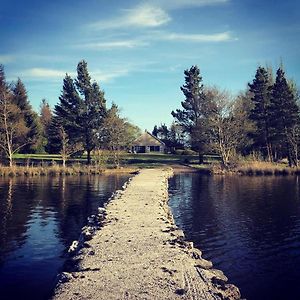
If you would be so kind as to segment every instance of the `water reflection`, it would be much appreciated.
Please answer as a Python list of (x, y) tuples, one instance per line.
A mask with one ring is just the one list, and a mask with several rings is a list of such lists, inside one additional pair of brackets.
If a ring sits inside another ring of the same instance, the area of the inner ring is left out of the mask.
[(80, 230), (86, 223), (87, 216), (91, 214), (109, 198), (112, 192), (121, 187), (128, 178), (128, 175), (112, 175), (108, 176), (93, 176), (63, 177), (17, 178), (0, 179), (0, 291), (1, 299), (47, 299), (57, 273), (64, 261), (63, 253), (73, 240), (78, 238)]
[(230, 280), (241, 288), (243, 296), (249, 299), (294, 299), (300, 293), (300, 216), (299, 193), (299, 179), (295, 177), (256, 177), (220, 176), (210, 177), (197, 174), (180, 174), (170, 180), (171, 201), (170, 202), (176, 222), (184, 229), (188, 238), (204, 251), (204, 257), (213, 261), (214, 265), (223, 270)]

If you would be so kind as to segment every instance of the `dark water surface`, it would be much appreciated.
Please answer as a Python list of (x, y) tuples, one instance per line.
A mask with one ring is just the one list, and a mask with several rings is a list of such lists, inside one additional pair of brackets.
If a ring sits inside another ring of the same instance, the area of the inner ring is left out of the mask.
[(88, 177), (83, 176), (69, 177), (52, 177), (0, 179), (0, 300), (25, 299), (45, 299), (50, 295), (56, 276), (66, 259), (62, 256), (73, 240), (78, 239), (81, 228), (87, 223), (87, 216), (97, 211), (97, 206), (102, 206), (115, 190), (120, 188), (129, 177), (128, 175), (103, 175)]
[(196, 174), (179, 174), (170, 179), (170, 188), (171, 196), (170, 203), (177, 225), (183, 229), (188, 239), (203, 251), (203, 257), (212, 261), (215, 267), (224, 271), (230, 282), (236, 284), (240, 289), (243, 296), (250, 300), (300, 299), (300, 177), (266, 177), (216, 176), (212, 177)]

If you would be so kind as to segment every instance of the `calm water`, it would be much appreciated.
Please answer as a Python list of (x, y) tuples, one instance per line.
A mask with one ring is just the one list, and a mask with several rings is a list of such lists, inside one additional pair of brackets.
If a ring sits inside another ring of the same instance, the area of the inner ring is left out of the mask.
[(88, 177), (81, 176), (71, 177), (36, 178), (20, 179), (0, 179), (0, 300), (25, 299), (45, 299), (50, 295), (56, 276), (63, 264), (65, 259), (63, 255), (72, 241), (78, 238), (81, 228), (87, 223), (87, 216), (93, 213), (109, 198), (113, 191), (120, 188), (129, 177), (128, 175), (103, 176)]
[(180, 174), (170, 179), (170, 186), (171, 198), (170, 203), (176, 222), (185, 232), (188, 239), (194, 241), (195, 245), (203, 251), (203, 257), (212, 261), (215, 267), (221, 269), (229, 278), (230, 282), (236, 284), (240, 289), (243, 296), (250, 300), (300, 299), (300, 178), (294, 177), (243, 177), (239, 176), (217, 177), (212, 177), (195, 174)]

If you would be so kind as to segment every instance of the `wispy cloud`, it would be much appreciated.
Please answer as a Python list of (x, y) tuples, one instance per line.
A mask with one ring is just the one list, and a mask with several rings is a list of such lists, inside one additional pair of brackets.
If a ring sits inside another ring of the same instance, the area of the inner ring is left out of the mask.
[(154, 6), (150, 4), (143, 4), (130, 9), (124, 9), (122, 14), (119, 17), (111, 19), (101, 21), (90, 24), (87, 26), (91, 29), (97, 30), (108, 29), (112, 29), (128, 27), (140, 27), (145, 28), (149, 27), (151, 28), (158, 27), (167, 23), (171, 20), (170, 16), (163, 9), (158, 6)]
[(238, 40), (237, 38), (232, 36), (231, 32), (223, 32), (211, 34), (192, 34), (178, 33), (162, 31), (152, 31), (154, 32), (149, 32), (141, 37), (135, 39), (127, 40), (102, 41), (90, 43), (82, 43), (74, 47), (79, 48), (98, 51), (105, 50), (119, 49), (121, 50), (126, 48), (129, 49), (135, 48), (137, 47), (148, 46), (155, 42), (161, 41), (170, 42), (181, 42), (204, 43), (212, 43), (234, 41)]
[[(43, 68), (32, 68), (21, 71), (18, 71), (19, 76), (28, 80), (50, 80), (54, 81), (61, 80), (65, 77), (66, 73), (65, 71)], [(116, 78), (128, 75), (131, 69), (124, 67), (119, 68), (108, 70), (98, 70), (90, 71), (90, 74), (93, 80), (104, 82), (109, 82)], [(76, 77), (76, 72), (67, 72), (72, 78)]]
[(101, 50), (116, 49), (120, 48), (124, 49), (125, 48), (129, 48), (129, 49), (148, 45), (148, 43), (144, 41), (136, 39), (137, 40), (134, 39), (130, 40), (123, 40), (107, 41), (103, 41), (92, 43), (80, 44), (75, 47), (82, 48), (93, 50)]
[(104, 71), (100, 70), (91, 72), (91, 77), (96, 80), (102, 82), (106, 82), (104, 83), (110, 82), (117, 78), (127, 76), (130, 72), (130, 70), (126, 68), (122, 68), (124, 69), (117, 69), (109, 71)]
[(195, 7), (208, 6), (224, 4), (230, 2), (230, 0), (151, 0), (151, 3), (157, 4), (161, 7), (168, 9), (176, 9), (188, 7)]
[[(45, 78), (54, 79), (60, 79), (64, 77), (66, 73), (65, 71), (52, 69), (42, 68), (30, 68), (32, 69), (27, 69), (23, 71), (20, 71), (20, 76), (27, 78), (34, 79), (41, 79)], [(70, 75), (74, 75), (75, 74), (71, 72)]]
[(228, 41), (237, 40), (237, 39), (232, 37), (230, 33), (231, 32), (220, 32), (222, 33), (208, 34), (187, 34), (169, 33), (165, 33), (160, 35), (159, 38), (162, 40), (176, 41), (181, 42), (179, 41), (194, 42), (224, 42)]

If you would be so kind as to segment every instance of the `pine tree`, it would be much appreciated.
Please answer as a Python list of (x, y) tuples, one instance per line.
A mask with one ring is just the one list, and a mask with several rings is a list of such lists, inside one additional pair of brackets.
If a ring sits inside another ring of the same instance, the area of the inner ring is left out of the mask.
[(156, 138), (158, 135), (158, 129), (157, 125), (155, 125), (152, 131), (152, 136), (153, 134)]
[(30, 153), (35, 152), (41, 132), (41, 127), (39, 123), (37, 114), (33, 110), (28, 100), (27, 92), (25, 87), (23, 83), (19, 78), (16, 83), (13, 87), (12, 92), (13, 97), (12, 100), (15, 105), (19, 108), (22, 114), (25, 121), (26, 127), (29, 128), (27, 135), (28, 144), (22, 148), (21, 153)]
[(272, 124), (275, 130), (275, 134), (274, 134), (276, 142), (282, 146), (283, 154), (287, 155), (290, 166), (297, 165), (297, 153), (293, 152), (294, 147), (293, 142), (293, 134), (295, 127), (299, 125), (299, 109), (296, 102), (296, 96), (286, 80), (284, 71), (280, 67), (276, 74), (276, 80), (273, 86), (272, 92), (271, 105), (271, 110)]
[(206, 120), (208, 112), (208, 104), (205, 95), (199, 68), (197, 66), (193, 66), (188, 70), (184, 70), (185, 80), (185, 84), (181, 88), (181, 90), (185, 96), (185, 100), (181, 102), (183, 108), (182, 110), (178, 109), (176, 111), (172, 111), (172, 116), (176, 119), (178, 124), (182, 126), (186, 132), (190, 134), (192, 146), (198, 150), (199, 154), (199, 162), (203, 164), (203, 155), (206, 147), (207, 141), (207, 135)]
[(272, 129), (270, 123), (270, 108), (271, 88), (272, 84), (270, 75), (266, 69), (262, 67), (259, 67), (256, 72), (255, 78), (252, 84), (249, 83), (250, 92), (252, 92), (253, 96), (251, 99), (253, 103), (253, 107), (250, 114), (250, 119), (256, 124), (256, 129), (252, 137), (254, 141), (255, 147), (259, 149), (263, 154), (263, 155), (267, 156), (269, 161), (273, 161), (272, 144), (271, 146), (272, 134)]
[(87, 68), (87, 64), (84, 60), (78, 63), (77, 70), (77, 78), (74, 83), (72, 78), (67, 74), (64, 80), (62, 93), (59, 98), (60, 102), (55, 107), (54, 113), (55, 117), (54, 123), (51, 127), (50, 131), (51, 137), (49, 141), (54, 143), (53, 149), (57, 148), (55, 145), (59, 131), (55, 131), (55, 126), (58, 124), (64, 128), (70, 142), (74, 144), (78, 143), (82, 143), (87, 154), (87, 161), (89, 165), (91, 161), (91, 152), (96, 146), (98, 142), (98, 130), (102, 122), (106, 111), (104, 93), (96, 82), (92, 82)]
[(91, 158), (91, 151), (96, 147), (98, 140), (97, 131), (101, 124), (105, 115), (106, 109), (106, 102), (104, 96), (104, 92), (100, 90), (99, 85), (95, 82), (91, 83), (91, 79), (87, 68), (87, 64), (84, 60), (79, 62), (77, 68), (77, 76), (76, 85), (79, 91), (83, 98), (82, 104), (81, 124), (83, 131), (83, 142), (85, 149), (87, 153), (87, 158), (88, 164), (90, 164)]

